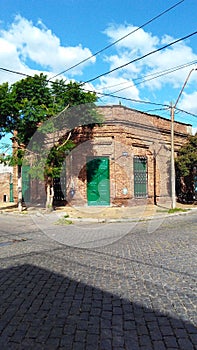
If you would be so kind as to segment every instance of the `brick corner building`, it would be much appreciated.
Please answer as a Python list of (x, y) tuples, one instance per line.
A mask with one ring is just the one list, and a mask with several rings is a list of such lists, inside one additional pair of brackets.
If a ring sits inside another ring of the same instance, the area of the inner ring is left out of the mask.
[[(170, 166), (171, 144), (171, 121), (158, 116), (145, 113), (119, 105), (114, 105), (110, 106), (99, 106), (98, 111), (104, 116), (105, 120), (102, 126), (95, 126), (92, 131), (90, 137), (83, 138), (78, 142), (76, 147), (66, 159), (65, 181), (66, 185), (65, 199), (69, 202), (77, 206), (90, 205), (103, 206), (101, 205), (131, 206), (146, 203), (154, 204), (165, 203), (170, 200), (171, 195), (170, 190)], [(175, 122), (174, 127), (175, 152), (184, 144), (188, 136), (191, 132), (191, 125)], [(75, 137), (80, 140), (80, 127)]]
[[(103, 115), (105, 120), (101, 126), (94, 126), (84, 132), (84, 128), (80, 127), (75, 127), (73, 135), (76, 147), (66, 156), (62, 169), (61, 177), (54, 179), (54, 197), (55, 203), (65, 203), (77, 206), (130, 206), (148, 203), (153, 204), (161, 204), (171, 200), (170, 185), (171, 180), (170, 175), (171, 137), (171, 121), (156, 115), (153, 115), (118, 105), (110, 106), (98, 106), (97, 109), (99, 113)], [(25, 168), (21, 170), (24, 175), (25, 192), (26, 191), (29, 202), (42, 201), (44, 204), (44, 183), (32, 181), (25, 172)], [(186, 141), (189, 134), (191, 134), (191, 125), (178, 122), (174, 122), (174, 137), (175, 155), (178, 150)], [(14, 172), (14, 177), (16, 181), (16, 172)], [(66, 130), (64, 134), (66, 139)]]

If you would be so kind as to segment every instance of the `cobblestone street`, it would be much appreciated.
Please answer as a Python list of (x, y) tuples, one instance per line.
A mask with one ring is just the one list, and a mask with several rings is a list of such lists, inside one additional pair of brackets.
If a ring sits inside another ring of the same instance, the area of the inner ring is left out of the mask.
[[(0, 257), (1, 264), (0, 277), (0, 349), (26, 349), (111, 350), (135, 350), (139, 349), (150, 350), (178, 349), (193, 350), (197, 349), (197, 323), (196, 306), (197, 302), (196, 279), (196, 248), (197, 212), (186, 215), (168, 217), (152, 232), (147, 229), (149, 222), (145, 220), (137, 223), (102, 223), (97, 225), (84, 223), (63, 226), (54, 224), (45, 217), (39, 217), (40, 225), (36, 224), (32, 215), (1, 214)], [(86, 238), (94, 232), (102, 235), (102, 244), (86, 248), (74, 246), (76, 232), (81, 232)], [(70, 246), (58, 242), (47, 235), (47, 225), (50, 232), (61, 234), (70, 239)], [(114, 233), (114, 239), (109, 239)], [(106, 245), (104, 238), (106, 234)]]

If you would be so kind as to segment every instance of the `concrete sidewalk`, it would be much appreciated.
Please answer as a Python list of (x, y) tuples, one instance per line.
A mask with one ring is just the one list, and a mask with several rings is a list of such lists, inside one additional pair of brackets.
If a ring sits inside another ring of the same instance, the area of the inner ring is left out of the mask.
[[(97, 221), (126, 221), (132, 219), (138, 219), (158, 218), (162, 216), (175, 215), (183, 213), (187, 213), (193, 210), (197, 209), (197, 204), (184, 204), (178, 203), (175, 211), (169, 211), (170, 207), (170, 203), (167, 204), (162, 206), (150, 205), (145, 205), (129, 207), (85, 207), (63, 206), (56, 207), (53, 212), (60, 214), (66, 218), (73, 220), (84, 221), (84, 220)], [(16, 214), (19, 213), (16, 203), (0, 203), (0, 213), (12, 213)], [(48, 213), (45, 208), (31, 206), (24, 209), (21, 214), (43, 213), (42, 214)]]
[(187, 214), (193, 210), (197, 209), (196, 205), (178, 205), (175, 211), (171, 211), (169, 206), (164, 206), (148, 205), (128, 207), (64, 207), (56, 208), (56, 212), (58, 213), (62, 212), (63, 215), (68, 215), (68, 219), (75, 221), (82, 221), (105, 222), (115, 222), (139, 220), (146, 220), (160, 218), (165, 217), (170, 215), (174, 215)]

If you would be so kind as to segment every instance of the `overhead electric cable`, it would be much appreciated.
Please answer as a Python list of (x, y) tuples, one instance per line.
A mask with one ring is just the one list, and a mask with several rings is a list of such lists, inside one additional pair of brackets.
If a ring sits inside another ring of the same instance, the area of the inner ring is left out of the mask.
[[(172, 108), (171, 107), (170, 105), (166, 104), (159, 103), (153, 102), (142, 100), (140, 100), (118, 96), (109, 93), (105, 93), (97, 92), (96, 93), (97, 94), (101, 95), (105, 97), (109, 97), (116, 98), (116, 99), (129, 101), (137, 103), (146, 104), (154, 105), (158, 106), (162, 106), (168, 109)], [(195, 117), (197, 117), (197, 115), (194, 114), (178, 108), (176, 107), (175, 109), (182, 112), (192, 116)], [(84, 91), (92, 93), (94, 92), (95, 93), (95, 91), (84, 89), (86, 88), (80, 88)]]
[(12, 70), (1, 67), (0, 68), (1, 71), (5, 71), (9, 73), (17, 74), (22, 76), (31, 77), (33, 76), (24, 73)]
[[(129, 81), (126, 81), (119, 83), (111, 85), (108, 85), (104, 87), (97, 88), (97, 91), (105, 89), (110, 89), (117, 86), (129, 84), (131, 85), (127, 85), (126, 87), (116, 91), (115, 91), (111, 93), (115, 93), (136, 85), (140, 85), (142, 83), (150, 80), (155, 79), (161, 75), (159, 74), (165, 75), (169, 74), (177, 70), (188, 67), (192, 65), (197, 64), (197, 60), (193, 60), (195, 61), (188, 62), (181, 65), (172, 67), (162, 71), (156, 71), (156, 72), (141, 76), (141, 77), (136, 78), (132, 79), (133, 82), (140, 81), (139, 83), (131, 84), (130, 83)], [(147, 77), (153, 77), (149, 79), (143, 79)], [(155, 75), (158, 74), (160, 75)]]
[[(139, 82), (128, 86), (117, 90), (112, 92), (112, 94), (125, 90), (131, 87), (136, 86), (141, 84), (158, 78), (162, 76), (170, 74), (178, 70), (188, 67), (197, 63), (197, 61), (192, 61), (194, 62), (190, 63), (174, 67), (160, 72), (156, 72), (143, 77), (153, 76), (151, 77), (153, 78), (145, 79), (144, 79)], [(140, 78), (139, 78), (135, 79), (132, 80), (135, 81), (140, 80)], [(159, 75), (156, 75), (157, 74)]]
[(182, 112), (197, 118), (197, 115), (193, 113), (186, 111), (176, 107), (175, 109), (178, 111)]
[(121, 99), (123, 100), (139, 103), (146, 104), (150, 104), (158, 106), (170, 107), (169, 105), (153, 102), (143, 100), (139, 100), (125, 97), (113, 95), (114, 94), (107, 93), (97, 92), (92, 90), (86, 89), (81, 87), (82, 90), (87, 92), (94, 93), (95, 93), (102, 96), (115, 98), (121, 100)]
[[(109, 97), (116, 98), (116, 99), (129, 101), (137, 103), (154, 105), (159, 106), (170, 108), (170, 105), (159, 103), (147, 101), (134, 99), (130, 98), (122, 97), (124, 96), (119, 96), (108, 93), (99, 92), (88, 89), (83, 88), (81, 87), (82, 90), (88, 92), (97, 94), (105, 97)], [(0, 70), (8, 72), (14, 74), (22, 75), (25, 76), (34, 78), (33, 77), (33, 76), (20, 72), (0, 67)], [(194, 114), (183, 110), (176, 107), (176, 110), (180, 111), (187, 114), (197, 118), (197, 115)], [(58, 82), (54, 82), (52, 83), (57, 83), (58, 85)], [(50, 80), (49, 82), (51, 83)], [(46, 81), (48, 81), (47, 79)]]
[(129, 65), (145, 58), (160, 51), (173, 45), (190, 37), (196, 34), (197, 34), (197, 31), (194, 32), (189, 34), (168, 44), (165, 45), (146, 54), (142, 56), (136, 58), (126, 63), (111, 70), (101, 74), (82, 83), (82, 85), (86, 83), (89, 83), (96, 80), (101, 77), (109, 74), (115, 71), (123, 68)]
[(158, 109), (154, 109), (150, 110), (151, 109), (144, 111), (144, 112), (148, 113), (158, 111), (166, 111), (167, 108), (156, 108)]
[[(119, 96), (115, 96), (111, 94), (107, 93), (98, 92), (88, 89), (83, 88), (81, 87), (82, 90), (87, 92), (94, 93), (104, 96), (112, 97), (117, 98), (134, 102), (150, 104), (152, 104), (156, 105), (169, 107), (170, 106), (166, 105), (156, 103), (152, 103), (147, 101), (139, 100), (132, 99)], [(17, 74), (33, 78), (34, 77), (27, 74), (20, 72), (12, 70), (7, 69), (2, 67), (0, 67), (0, 70), (8, 72), (13, 74)], [(54, 85), (54, 83), (59, 84), (58, 82), (53, 82)], [(49, 80), (45, 80), (47, 81), (51, 83)]]
[[(0, 71), (4, 71), (10, 73), (23, 76), (27, 77), (34, 78), (34, 76), (21, 72), (13, 70), (7, 69), (9, 68), (0, 67)], [(46, 82), (56, 84), (61, 84), (58, 82), (51, 82), (50, 79), (46, 79)], [(41, 71), (40, 74), (42, 73)]]
[(50, 80), (55, 78), (58, 76), (63, 74), (85, 62), (101, 53), (106, 50), (113, 46), (127, 37), (136, 32), (160, 17), (173, 9), (186, 0), (182, 0), (167, 9), (161, 13), (149, 20), (139, 27), (133, 30), (117, 40), (108, 45), (91, 55), (79, 62), (66, 69), (55, 75), (50, 78)]
[[(175, 66), (166, 70), (158, 72), (148, 74), (138, 78), (132, 80), (135, 81), (142, 80), (138, 83), (137, 83), (130, 85), (126, 87), (110, 93), (112, 94), (116, 93), (133, 86), (139, 85), (144, 82), (151, 80), (153, 80), (161, 76), (166, 75), (171, 73), (172, 72), (179, 70), (197, 63), (197, 61), (195, 60), (185, 64), (177, 66)], [(22, 76), (31, 77), (33, 78), (34, 76), (26, 74), (26, 73), (8, 69), (9, 68), (0, 67), (0, 70), (13, 74), (21, 75)], [(128, 84), (128, 82), (122, 82), (117, 84), (116, 84), (105, 87), (105, 89), (109, 89), (109, 88), (125, 84)], [(99, 93), (99, 90), (103, 90), (103, 86), (102, 88), (98, 88), (95, 93)], [(154, 76), (153, 77), (149, 79), (142, 79), (150, 76)], [(59, 84), (59, 82), (57, 81), (55, 82), (51, 82), (54, 84)], [(51, 83), (50, 79), (46, 79), (47, 82)], [(159, 74), (160, 75), (156, 75), (155, 77), (155, 74)]]

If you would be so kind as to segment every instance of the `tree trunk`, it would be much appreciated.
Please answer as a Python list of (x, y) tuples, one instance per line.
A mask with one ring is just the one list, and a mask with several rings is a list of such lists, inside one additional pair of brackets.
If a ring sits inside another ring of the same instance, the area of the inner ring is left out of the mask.
[(19, 212), (22, 212), (22, 169), (21, 165), (18, 165), (18, 208)]
[(53, 210), (53, 206), (54, 192), (53, 182), (51, 178), (48, 178), (47, 182), (46, 191), (46, 208), (48, 211), (52, 211)]

